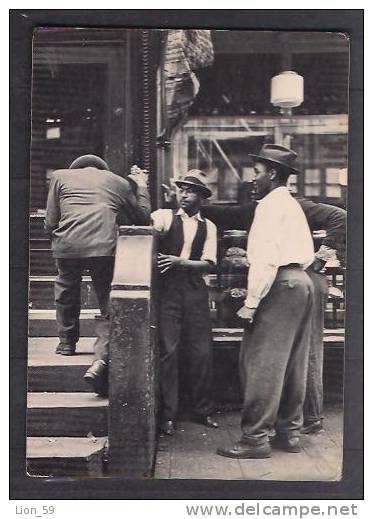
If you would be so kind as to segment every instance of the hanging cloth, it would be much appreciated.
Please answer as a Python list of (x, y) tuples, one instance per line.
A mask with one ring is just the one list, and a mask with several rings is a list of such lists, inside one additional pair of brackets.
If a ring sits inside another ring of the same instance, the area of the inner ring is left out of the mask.
[(164, 70), (165, 78), (165, 94), (168, 122), (169, 126), (173, 127), (183, 117), (187, 115), (188, 111), (199, 91), (199, 82), (194, 71), (205, 66), (211, 65), (213, 61), (213, 51), (210, 30), (168, 30), (165, 48)]

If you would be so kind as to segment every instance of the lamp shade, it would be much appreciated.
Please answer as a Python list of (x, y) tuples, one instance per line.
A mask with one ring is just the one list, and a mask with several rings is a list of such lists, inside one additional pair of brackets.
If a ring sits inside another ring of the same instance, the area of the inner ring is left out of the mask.
[(293, 71), (284, 71), (271, 79), (271, 102), (274, 106), (278, 106), (284, 108), (291, 108), (299, 106), (303, 102), (304, 96), (304, 78)]

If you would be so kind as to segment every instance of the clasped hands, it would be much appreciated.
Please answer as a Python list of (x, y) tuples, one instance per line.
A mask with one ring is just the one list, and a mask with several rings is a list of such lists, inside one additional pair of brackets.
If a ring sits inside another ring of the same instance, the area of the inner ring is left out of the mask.
[(139, 168), (136, 164), (131, 167), (130, 173), (127, 177), (137, 184), (138, 187), (148, 187), (148, 171), (144, 169)]

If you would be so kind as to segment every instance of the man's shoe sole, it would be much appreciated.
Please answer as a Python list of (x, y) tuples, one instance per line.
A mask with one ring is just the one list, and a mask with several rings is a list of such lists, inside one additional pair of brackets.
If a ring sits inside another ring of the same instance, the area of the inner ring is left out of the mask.
[(101, 380), (97, 377), (91, 374), (85, 374), (83, 378), (90, 386), (96, 394), (103, 397), (107, 397), (108, 393), (108, 391), (103, 388), (103, 384)]
[(269, 441), (271, 441), (271, 445), (276, 449), (284, 451), (290, 453), (300, 453), (302, 450), (300, 445), (292, 446), (280, 440), (276, 437), (272, 437), (274, 438)]
[(240, 453), (234, 454), (224, 450), (225, 449), (220, 449), (218, 448), (216, 452), (218, 455), (229, 458), (234, 459), (263, 459), (270, 458), (271, 456), (271, 452), (266, 453), (254, 452)]
[(58, 345), (55, 351), (56, 354), (64, 355), (68, 356), (75, 355), (76, 351), (76, 347), (75, 346), (71, 347), (68, 347), (66, 344), (64, 348), (62, 345)]
[(282, 450), (289, 453), (300, 453), (302, 451), (301, 447), (285, 447), (280, 450)]
[(325, 432), (325, 430), (322, 425), (310, 425), (301, 429), (301, 433), (304, 434), (318, 434), (324, 432)]

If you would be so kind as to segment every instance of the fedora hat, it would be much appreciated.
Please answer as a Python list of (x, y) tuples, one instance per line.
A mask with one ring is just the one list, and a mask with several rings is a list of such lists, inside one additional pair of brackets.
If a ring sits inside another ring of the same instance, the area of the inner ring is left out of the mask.
[(211, 190), (206, 186), (206, 177), (205, 173), (199, 170), (194, 169), (187, 172), (185, 176), (180, 179), (175, 181), (175, 183), (179, 188), (183, 185), (193, 186), (199, 190), (205, 198), (209, 198), (212, 194)]
[(270, 163), (281, 166), (288, 169), (291, 173), (296, 174), (300, 174), (300, 172), (295, 166), (297, 158), (297, 153), (290, 149), (286, 147), (280, 145), (272, 144), (264, 144), (260, 150), (259, 154), (249, 154), (249, 156), (256, 160)]
[(82, 169), (88, 167), (93, 167), (97, 169), (109, 171), (109, 167), (107, 163), (101, 158), (95, 155), (87, 154), (88, 155), (83, 155), (77, 158), (73, 161), (69, 167), (69, 169)]

